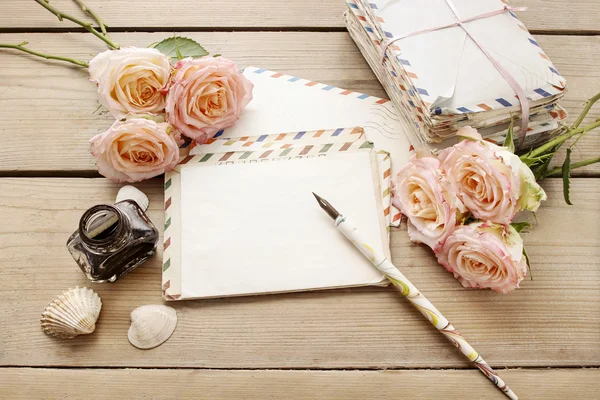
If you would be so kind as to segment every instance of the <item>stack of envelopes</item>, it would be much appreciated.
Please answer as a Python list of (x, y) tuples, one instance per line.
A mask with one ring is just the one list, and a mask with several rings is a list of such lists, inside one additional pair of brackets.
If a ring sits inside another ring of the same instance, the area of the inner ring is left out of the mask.
[(178, 300), (333, 288), (340, 287), (386, 284), (384, 277), (363, 258), (357, 257), (340, 234), (330, 227), (331, 222), (314, 203), (311, 191), (324, 193), (345, 205), (345, 212), (357, 219), (357, 225), (368, 235), (374, 246), (389, 257), (390, 193), (390, 157), (388, 153), (374, 149), (373, 144), (367, 141), (362, 127), (296, 132), (231, 139), (218, 139), (209, 144), (195, 147), (165, 178), (165, 245), (163, 255), (163, 289), (166, 300)]
[[(414, 146), (438, 149), (449, 146), (456, 141), (456, 131), (462, 126), (471, 126), (479, 129), (483, 136), (499, 143), (503, 142), (512, 120), (517, 148), (536, 145), (547, 140), (560, 131), (560, 121), (566, 118), (566, 113), (557, 103), (565, 92), (566, 82), (537, 42), (519, 20), (505, 0), (480, 0), (476, 2), (465, 0), (354, 0), (349, 3), (345, 18), (349, 32), (387, 92), (406, 124), (409, 139)], [(521, 121), (521, 104), (506, 74), (520, 86), (528, 99), (529, 111), (526, 136), (522, 138)], [(501, 67), (495, 66), (486, 53)]]
[(357, 257), (350, 243), (331, 226), (331, 222), (314, 201), (312, 190), (343, 206), (343, 212), (350, 217), (380, 251), (389, 256), (389, 226), (399, 225), (401, 213), (391, 205), (391, 179), (410, 157), (409, 143), (403, 132), (403, 124), (390, 101), (290, 75), (250, 66), (243, 73), (254, 85), (253, 98), (236, 124), (220, 132), (205, 144), (185, 143), (181, 150), (182, 160), (176, 168), (165, 175), (165, 220), (163, 264), (163, 297), (168, 300), (175, 300), (385, 284), (383, 276), (362, 257)]

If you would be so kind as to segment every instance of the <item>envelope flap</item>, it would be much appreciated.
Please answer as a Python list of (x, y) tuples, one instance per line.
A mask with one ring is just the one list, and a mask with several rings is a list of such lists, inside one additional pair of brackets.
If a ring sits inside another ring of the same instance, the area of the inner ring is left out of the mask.
[[(394, 0), (374, 1), (366, 10), (372, 17), (382, 38), (388, 40), (408, 34), (438, 27), (442, 29), (401, 39), (388, 49), (413, 85), (409, 90), (414, 90), (430, 107), (430, 111), (439, 114), (451, 114), (484, 111), (506, 107), (518, 107), (519, 103), (515, 98), (515, 91), (488, 58), (482, 48), (492, 56), (525, 90), (530, 99), (535, 100), (560, 93), (565, 87), (564, 79), (558, 72), (536, 41), (513, 13), (509, 11), (464, 23), (466, 30), (459, 26), (441, 28), (457, 21), (456, 16), (446, 0), (426, 0), (420, 1)], [(500, 0), (482, 0), (475, 2), (468, 0), (452, 0), (450, 4), (462, 20), (495, 11), (503, 10), (507, 4)], [(468, 31), (472, 37), (466, 36)]]

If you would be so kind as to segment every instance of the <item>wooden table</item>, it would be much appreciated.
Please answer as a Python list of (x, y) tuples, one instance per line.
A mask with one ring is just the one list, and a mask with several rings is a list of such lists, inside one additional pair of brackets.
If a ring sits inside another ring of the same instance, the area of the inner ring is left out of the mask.
[[(104, 305), (95, 334), (66, 341), (53, 340), (41, 332), (38, 318), (49, 300), (69, 287), (89, 285), (64, 245), (83, 211), (94, 204), (112, 202), (119, 186), (99, 176), (89, 152), (88, 138), (110, 126), (110, 116), (94, 114), (98, 98), (85, 70), (8, 51), (0, 51), (0, 364), (0, 398), (98, 398), (315, 399), (397, 399), (401, 398), (502, 399), (502, 395), (391, 288), (371, 288), (174, 303), (180, 317), (177, 331), (165, 345), (150, 351), (138, 351), (127, 342), (129, 314), (138, 305), (161, 303), (161, 254), (117, 283), (91, 285), (101, 296)], [(533, 265), (534, 280), (523, 281), (522, 288), (509, 295), (463, 289), (424, 248), (410, 243), (404, 229), (393, 232), (391, 247), (395, 263), (436, 304), (523, 399), (599, 398), (600, 328), (600, 164), (574, 171), (571, 207), (562, 200), (562, 181), (548, 178), (543, 184), (550, 198), (538, 212), (536, 228), (524, 237)], [(378, 96), (386, 95), (346, 32), (341, 15), (345, 7), (343, 0), (270, 0), (173, 1), (87, 0), (88, 5), (104, 18), (118, 43), (144, 46), (177, 32), (197, 40), (213, 53), (221, 53), (243, 65), (254, 65)], [(600, 21), (597, 0), (520, 0), (515, 3), (530, 7), (521, 17), (570, 84), (563, 104), (574, 118), (586, 99), (600, 90)], [(30, 42), (31, 48), (86, 59), (103, 49), (103, 43), (67, 22), (60, 22), (32, 1), (4, 2), (0, 9), (0, 43)], [(139, 186), (151, 197), (150, 215), (159, 227), (163, 222), (162, 180), (156, 178)], [(578, 160), (599, 155), (600, 137), (596, 131), (580, 142), (574, 155)], [(84, 17), (75, 4), (67, 0), (53, 0), (53, 5)], [(588, 122), (600, 117), (600, 107), (591, 111)]]

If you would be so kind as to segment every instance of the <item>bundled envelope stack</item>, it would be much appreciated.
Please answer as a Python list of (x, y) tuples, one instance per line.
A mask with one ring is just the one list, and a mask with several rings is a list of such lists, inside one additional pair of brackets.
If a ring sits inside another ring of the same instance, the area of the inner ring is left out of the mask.
[(415, 147), (444, 148), (456, 142), (456, 130), (464, 126), (476, 127), (488, 140), (503, 143), (512, 121), (514, 125), (514, 134), (516, 148), (530, 147), (546, 141), (560, 131), (560, 121), (566, 118), (566, 113), (557, 103), (565, 92), (566, 82), (539, 45), (519, 20), (505, 0), (368, 0), (352, 0), (345, 15), (348, 30), (395, 105), (404, 122), (409, 139)]

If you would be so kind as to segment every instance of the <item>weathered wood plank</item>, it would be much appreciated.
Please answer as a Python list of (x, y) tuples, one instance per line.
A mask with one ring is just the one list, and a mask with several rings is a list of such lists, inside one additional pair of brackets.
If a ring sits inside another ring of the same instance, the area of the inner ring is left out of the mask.
[[(469, 365), (455, 349), (391, 288), (369, 288), (170, 303), (179, 313), (179, 322), (175, 334), (162, 346), (151, 351), (139, 351), (127, 342), (129, 314), (138, 305), (161, 303), (160, 255), (114, 284), (89, 284), (65, 248), (65, 243), (85, 209), (95, 204), (113, 202), (118, 186), (104, 179), (54, 179), (5, 178), (0, 180), (0, 357), (1, 366), (76, 366), (250, 368), (371, 368), (420, 367), (464, 368)], [(538, 225), (524, 238), (533, 263), (534, 281), (524, 280), (521, 289), (507, 295), (486, 291), (464, 289), (441, 267), (424, 247), (409, 243), (404, 228), (393, 233), (391, 248), (395, 263), (461, 331), (493, 366), (600, 366), (600, 295), (600, 228), (597, 217), (600, 210), (600, 179), (574, 179), (572, 189), (574, 206), (567, 206), (562, 199), (560, 179), (549, 179), (544, 183), (550, 198), (537, 213)], [(94, 334), (67, 341), (59, 341), (42, 334), (39, 325), (39, 315), (49, 301), (64, 290), (75, 285), (89, 285), (101, 295), (104, 306)], [(140, 186), (150, 197), (150, 216), (160, 228), (163, 222), (162, 181), (154, 180)]]
[[(98, 105), (95, 87), (87, 81), (85, 69), (46, 62), (20, 53), (0, 51), (0, 156), (0, 173), (17, 174), (22, 171), (95, 172), (94, 162), (89, 152), (89, 137), (108, 128), (112, 121), (110, 116), (93, 114)], [(243, 65), (255, 65), (378, 96), (386, 96), (372, 72), (346, 33), (311, 33), (307, 32), (283, 33), (268, 32), (223, 33), (192, 33), (188, 35), (203, 43), (212, 53), (222, 53)], [(542, 36), (537, 37), (569, 82), (570, 88), (563, 103), (573, 118), (582, 108), (584, 101), (600, 89), (600, 53), (594, 50), (600, 46), (600, 37)], [(17, 43), (23, 40), (29, 40), (33, 48), (44, 49), (52, 53), (66, 54), (89, 60), (89, 53), (102, 51), (102, 43), (92, 36), (83, 34), (4, 34), (0, 40)], [(597, 157), (600, 147), (600, 134), (593, 132), (579, 144), (573, 159)], [(166, 36), (162, 34), (135, 33), (115, 35), (123, 43), (144, 46)], [(573, 175), (600, 174), (600, 164), (575, 171)], [(589, 120), (600, 117), (600, 105), (590, 112)]]
[[(150, 28), (160, 30), (174, 27), (235, 28), (340, 28), (344, 26), (342, 14), (347, 7), (344, 0), (325, 0), (289, 1), (285, 2), (274, 0), (261, 1), (245, 0), (195, 1), (191, 7), (187, 0), (171, 0), (168, 6), (158, 2), (146, 2), (141, 13), (139, 3), (124, 0), (86, 0), (86, 4), (96, 11), (111, 28)], [(566, 3), (558, 0), (513, 0), (513, 6), (529, 6), (527, 12), (519, 12), (519, 17), (529, 29), (541, 31), (566, 32), (598, 31), (597, 4), (594, 0), (579, 0)], [(7, 2), (0, 17), (0, 28), (55, 28), (75, 27), (71, 22), (61, 22), (34, 2), (22, 0)], [(53, 0), (54, 6), (81, 18), (86, 17), (71, 0)]]
[[(118, 398), (185, 399), (205, 399), (218, 400), (243, 399), (247, 400), (271, 398), (275, 399), (306, 400), (313, 399), (346, 400), (351, 398), (370, 399), (410, 398), (421, 399), (500, 399), (502, 395), (475, 370), (362, 371), (282, 371), (170, 370), (32, 369), (11, 369), (1, 368), (0, 373), (0, 392), (8, 398), (15, 399), (85, 398), (91, 400), (114, 398), (118, 392)], [(580, 369), (536, 370), (518, 369), (500, 371), (501, 375), (519, 396), (530, 399), (551, 399), (574, 398), (581, 400), (597, 398), (597, 369)]]

